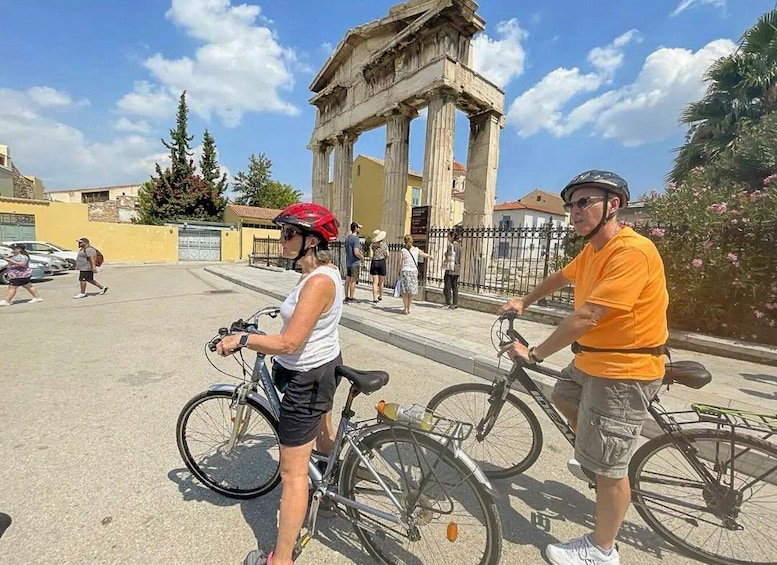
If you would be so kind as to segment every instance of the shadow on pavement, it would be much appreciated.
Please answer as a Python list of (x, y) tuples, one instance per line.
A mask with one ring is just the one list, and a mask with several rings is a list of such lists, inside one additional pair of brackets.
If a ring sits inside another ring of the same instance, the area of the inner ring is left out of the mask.
[[(521, 545), (534, 545), (542, 553), (547, 544), (565, 540), (560, 540), (551, 533), (554, 521), (574, 522), (589, 531), (593, 530), (594, 493), (590, 490), (590, 500), (586, 494), (588, 488), (581, 482), (580, 492), (565, 484), (551, 480), (541, 482), (527, 475), (520, 475), (513, 479), (496, 482), (497, 489), (501, 492), (519, 499), (531, 509), (530, 521), (518, 514), (511, 506), (509, 500), (505, 499), (498, 501), (505, 539)], [(675, 550), (650, 529), (641, 524), (625, 520), (618, 535), (617, 542), (621, 549), (626, 545), (631, 546), (657, 559), (672, 559)], [(507, 524), (520, 524), (518, 528), (508, 527)]]
[(0, 539), (8, 528), (9, 528), (13, 521), (11, 517), (7, 514), (0, 512)]

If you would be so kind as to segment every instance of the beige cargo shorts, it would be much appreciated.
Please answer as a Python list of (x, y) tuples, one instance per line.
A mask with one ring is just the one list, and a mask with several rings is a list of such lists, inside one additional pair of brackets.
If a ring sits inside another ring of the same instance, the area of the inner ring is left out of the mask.
[(578, 417), (575, 447), (575, 457), (582, 466), (596, 474), (617, 479), (627, 476), (629, 463), (636, 449), (644, 420), (649, 417), (648, 406), (651, 399), (658, 393), (663, 378), (653, 380), (615, 379), (596, 377), (579, 370), (572, 363), (561, 371), (562, 378), (556, 382), (553, 393), (578, 406)]

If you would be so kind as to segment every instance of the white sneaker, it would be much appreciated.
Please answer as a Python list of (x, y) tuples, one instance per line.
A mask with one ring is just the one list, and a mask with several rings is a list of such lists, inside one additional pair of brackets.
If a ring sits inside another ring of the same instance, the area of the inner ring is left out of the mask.
[(599, 547), (594, 544), (589, 535), (582, 536), (584, 537), (574, 539), (566, 543), (551, 544), (546, 547), (545, 551), (545, 555), (548, 561), (553, 565), (620, 565), (619, 556), (616, 548), (614, 547), (610, 550), (609, 554), (605, 554)]
[(591, 484), (593, 480), (586, 475), (580, 462), (573, 458), (567, 461), (567, 467), (570, 473), (575, 477), (582, 481)]
[(8, 306), (10, 304), (5, 300), (0, 300), (0, 307), (4, 306)]
[(38, 297), (39, 298), (33, 298), (28, 302), (33, 303), (38, 303), (43, 301), (42, 298)]
[(75, 295), (74, 294), (73, 299), (79, 299), (83, 298), (87, 296), (85, 293), (79, 293)]

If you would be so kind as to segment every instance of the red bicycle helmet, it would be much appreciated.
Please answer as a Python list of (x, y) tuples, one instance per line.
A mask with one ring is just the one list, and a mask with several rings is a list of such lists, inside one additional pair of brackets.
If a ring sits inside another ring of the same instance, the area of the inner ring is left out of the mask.
[(336, 241), (338, 234), (339, 222), (331, 211), (321, 205), (313, 203), (295, 203), (283, 209), (272, 221), (276, 224), (287, 224), (295, 226), (307, 233), (314, 233), (322, 238), (326, 241)]

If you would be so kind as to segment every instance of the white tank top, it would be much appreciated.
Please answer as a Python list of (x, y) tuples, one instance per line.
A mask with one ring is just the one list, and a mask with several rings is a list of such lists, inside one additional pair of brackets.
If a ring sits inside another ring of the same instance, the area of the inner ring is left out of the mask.
[(280, 308), (280, 312), (283, 323), (282, 333), (285, 330), (292, 317), (298, 302), (300, 293), (308, 280), (313, 276), (321, 274), (328, 276), (335, 283), (335, 297), (334, 302), (330, 309), (319, 317), (308, 339), (296, 353), (288, 355), (278, 355), (273, 359), (287, 369), (298, 371), (308, 371), (333, 360), (340, 354), (339, 336), (338, 327), (341, 317), (345, 292), (340, 274), (337, 269), (325, 265), (317, 268), (299, 282), (283, 302)]

